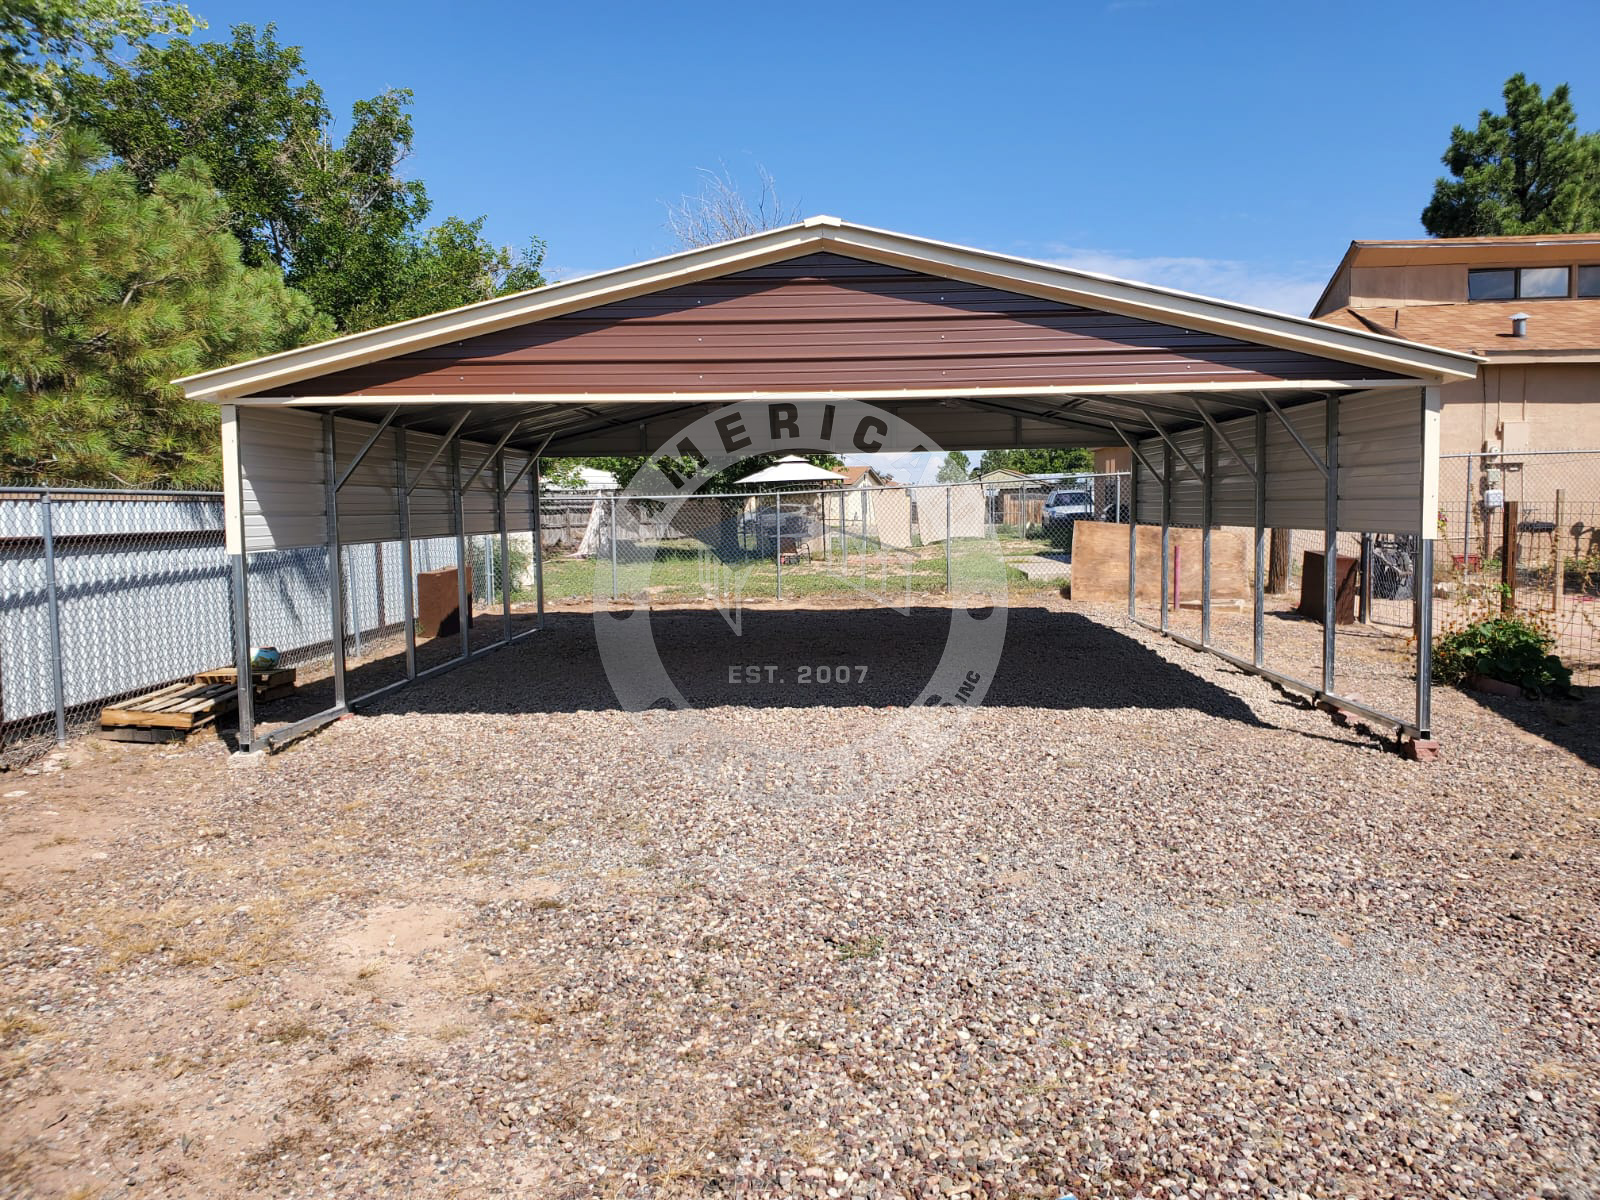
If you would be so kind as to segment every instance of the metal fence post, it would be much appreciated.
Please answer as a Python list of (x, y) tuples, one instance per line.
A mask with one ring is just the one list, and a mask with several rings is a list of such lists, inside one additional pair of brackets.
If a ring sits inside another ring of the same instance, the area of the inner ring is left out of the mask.
[(51, 660), (55, 726), (58, 745), (67, 742), (66, 727), (59, 593), (57, 584), (56, 561), (53, 533), (52, 499), (48, 491), (42, 495), (40, 507)]
[[(848, 568), (849, 555), (848, 551), (847, 506), (848, 489), (841, 489), (839, 494), (840, 504), (840, 537), (843, 565)], [(864, 492), (860, 498), (863, 505), (866, 501)]]
[(613, 494), (610, 498), (609, 509), (609, 533), (611, 568), (611, 589), (613, 602), (618, 598), (617, 523), (616, 516), (617, 496)]
[(948, 482), (945, 486), (945, 579), (947, 595), (953, 591), (952, 582), (952, 557), (951, 544), (953, 539), (952, 520), (952, 502), (953, 488)]
[(782, 492), (775, 492), (775, 567), (776, 577), (775, 594), (778, 601), (783, 600), (782, 555), (782, 531), (783, 527), (782, 512)]
[(1466, 469), (1466, 484), (1464, 504), (1462, 542), (1462, 575), (1470, 574), (1472, 529), (1473, 494), (1475, 459), (1470, 453), (1465, 459)]

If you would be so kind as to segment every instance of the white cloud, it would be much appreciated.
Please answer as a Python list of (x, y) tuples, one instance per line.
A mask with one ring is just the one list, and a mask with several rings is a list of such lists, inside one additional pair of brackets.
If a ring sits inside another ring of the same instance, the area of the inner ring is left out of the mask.
[(1313, 269), (1291, 270), (1237, 260), (1182, 256), (1143, 256), (1060, 244), (1047, 247), (1045, 256), (1050, 263), (1113, 276), (1123, 279), (1159, 285), (1299, 316), (1307, 315), (1326, 284), (1326, 275), (1313, 273)]

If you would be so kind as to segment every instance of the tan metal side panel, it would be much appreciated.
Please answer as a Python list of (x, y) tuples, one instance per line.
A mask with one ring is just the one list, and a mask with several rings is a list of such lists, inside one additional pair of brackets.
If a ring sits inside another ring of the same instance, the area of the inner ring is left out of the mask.
[[(509, 490), (506, 497), (506, 528), (512, 532), (525, 532), (531, 529), (530, 495), (531, 491), (531, 471), (522, 474), (515, 487)], [(529, 456), (506, 451), (504, 457), (505, 478), (508, 482), (518, 474), (527, 462)]]
[(410, 526), (413, 539), (451, 536), (454, 528), (452, 497), (450, 486), (450, 455), (446, 451), (425, 473), (421, 470), (442, 443), (442, 437), (425, 433), (407, 432), (408, 467), (414, 486), (411, 494)]
[[(1163, 496), (1161, 478), (1146, 468), (1136, 455), (1132, 466), (1136, 476), (1137, 509), (1136, 517), (1137, 523), (1160, 525), (1163, 519)], [(1166, 447), (1159, 439), (1154, 438), (1140, 443), (1140, 454), (1158, 469), (1162, 468)]]
[(489, 457), (490, 445), (464, 441), (461, 446), (461, 478), (464, 483), (482, 463), (483, 467), (462, 496), (464, 527), (468, 534), (487, 534), (497, 531), (495, 492), (495, 464)]
[[(1235, 457), (1221, 438), (1215, 438), (1213, 497), (1213, 519), (1216, 526), (1253, 528), (1255, 523), (1255, 481), (1253, 475)], [(1253, 417), (1243, 417), (1218, 423), (1252, 468), (1255, 460), (1255, 421)]]
[[(1176, 526), (1201, 526), (1203, 522), (1203, 484), (1175, 453), (1173, 458), (1174, 470), (1172, 494), (1173, 498), (1172, 523)], [(1197, 469), (1204, 470), (1203, 432), (1199, 428), (1169, 435)]]
[[(338, 494), (337, 502), (341, 543), (352, 544), (393, 540), (399, 537), (398, 503), (395, 464), (396, 442), (394, 430), (386, 430), (372, 446)], [(346, 469), (373, 433), (374, 424), (344, 419), (335, 419), (336, 456), (340, 473)]]
[[(1266, 524), (1272, 528), (1297, 529), (1323, 529), (1325, 516), (1325, 479), (1321, 472), (1309, 459), (1276, 417), (1269, 414), (1266, 439), (1267, 455)], [(1325, 442), (1324, 407), (1323, 402), (1314, 402), (1286, 410), (1286, 416), (1309, 446), (1320, 456)]]
[(1339, 404), (1340, 436), (1339, 461), (1340, 528), (1353, 531), (1417, 533), (1422, 504), (1422, 388), (1403, 395), (1360, 395), (1342, 399)]
[(237, 417), (245, 546), (248, 552), (325, 545), (326, 539), (322, 421), (320, 415), (291, 410), (240, 406)]

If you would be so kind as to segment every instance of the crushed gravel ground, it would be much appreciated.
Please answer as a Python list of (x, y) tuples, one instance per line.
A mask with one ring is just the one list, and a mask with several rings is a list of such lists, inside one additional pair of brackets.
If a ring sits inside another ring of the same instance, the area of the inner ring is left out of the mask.
[[(546, 633), (409, 691), (266, 760), (239, 765), (216, 740), (173, 749), (79, 743), (35, 774), (0, 774), (0, 1194), (15, 1196), (1067, 1196), (1594, 1196), (1600, 1190), (1600, 745), (1594, 710), (1437, 692), (1443, 761), (1414, 764), (1225, 665), (1133, 629), (1121, 617), (1050, 598), (1011, 613), (1001, 671), (979, 710), (905, 709), (943, 642), (948, 613), (751, 613), (736, 644), (716, 612), (655, 614), (666, 655), (700, 712), (617, 712), (584, 613), (559, 613)], [(793, 669), (821, 662), (868, 666), (865, 681), (800, 688)], [(781, 668), (773, 682), (727, 684), (732, 656)]]

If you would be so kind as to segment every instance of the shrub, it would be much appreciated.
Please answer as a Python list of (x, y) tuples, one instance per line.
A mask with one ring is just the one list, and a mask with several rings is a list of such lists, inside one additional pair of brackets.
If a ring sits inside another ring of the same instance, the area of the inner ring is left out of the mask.
[(1531, 693), (1570, 692), (1571, 673), (1558, 656), (1551, 652), (1555, 640), (1541, 629), (1516, 616), (1501, 616), (1481, 620), (1449, 632), (1437, 639), (1434, 648), (1434, 677), (1441, 682), (1455, 684), (1473, 675), (1483, 675), (1518, 685)]

